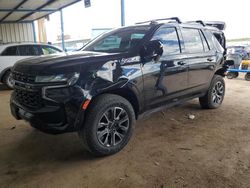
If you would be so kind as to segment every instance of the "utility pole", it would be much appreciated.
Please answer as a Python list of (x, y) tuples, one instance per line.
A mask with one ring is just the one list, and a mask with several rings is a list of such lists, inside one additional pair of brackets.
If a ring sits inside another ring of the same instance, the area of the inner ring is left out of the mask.
[(60, 15), (61, 29), (61, 36), (62, 48), (65, 52), (65, 48), (64, 33), (64, 27), (63, 12), (61, 8), (60, 11)]
[(124, 1), (126, 0), (121, 0), (121, 26), (125, 26), (125, 8)]

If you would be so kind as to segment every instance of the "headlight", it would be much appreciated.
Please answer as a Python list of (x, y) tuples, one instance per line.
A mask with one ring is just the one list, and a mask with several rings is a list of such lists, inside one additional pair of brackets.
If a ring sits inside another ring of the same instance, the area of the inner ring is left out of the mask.
[(43, 76), (36, 76), (35, 82), (41, 83), (56, 82), (66, 82), (70, 85), (71, 85), (75, 84), (78, 79), (80, 74), (75, 72), (76, 73), (66, 74), (51, 75)]

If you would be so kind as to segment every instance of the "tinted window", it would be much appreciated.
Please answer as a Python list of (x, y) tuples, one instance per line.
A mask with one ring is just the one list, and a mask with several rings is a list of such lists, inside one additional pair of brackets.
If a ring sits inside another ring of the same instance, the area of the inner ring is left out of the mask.
[(59, 50), (53, 47), (47, 46), (42, 46), (42, 50), (44, 55), (52, 54), (61, 52), (61, 50)]
[(2, 54), (4, 56), (14, 56), (18, 55), (17, 47), (15, 46), (11, 47), (8, 47), (7, 50), (6, 48)]
[(204, 36), (203, 32), (200, 31), (200, 35), (202, 39), (204, 50), (205, 52), (209, 51), (209, 47), (207, 42)]
[(115, 36), (110, 36), (99, 42), (101, 43), (97, 44), (94, 48), (94, 51), (108, 51), (114, 49), (119, 49), (121, 43), (122, 37), (117, 36), (113, 35)]
[(187, 28), (183, 28), (182, 31), (183, 38), (184, 40), (185, 52), (190, 53), (200, 53), (204, 51), (203, 48), (203, 46), (200, 34), (198, 29)]
[(212, 40), (213, 36), (213, 35), (210, 31), (206, 30), (205, 31), (204, 33), (210, 48), (211, 49), (213, 49), (214, 45), (213, 44), (213, 38)]
[(161, 28), (158, 30), (156, 32), (152, 39), (153, 40), (160, 40), (162, 42), (163, 46), (164, 55), (165, 54), (176, 54), (180, 53), (180, 49), (179, 42), (177, 34), (176, 29), (172, 27), (167, 27), (169, 28)]
[(35, 45), (20, 45), (22, 46), (18, 46), (19, 54), (21, 56), (36, 56), (40, 55), (39, 51), (39, 47)]
[(139, 27), (134, 27), (124, 28), (112, 31), (100, 36), (85, 46), (82, 50), (90, 51), (105, 52), (109, 53), (120, 52), (125, 52), (130, 50), (139, 45), (142, 39), (148, 31), (151, 28), (148, 26), (137, 26)]
[(214, 45), (218, 53), (219, 52), (224, 52), (224, 49), (219, 42), (215, 36), (213, 34), (212, 38)]

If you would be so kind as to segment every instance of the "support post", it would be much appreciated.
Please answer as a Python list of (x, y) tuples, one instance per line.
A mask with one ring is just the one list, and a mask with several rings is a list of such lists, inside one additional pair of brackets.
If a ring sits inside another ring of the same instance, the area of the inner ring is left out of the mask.
[(126, 0), (121, 0), (121, 26), (125, 26), (125, 4), (124, 1)]
[(65, 52), (65, 48), (64, 33), (64, 27), (63, 16), (63, 12), (61, 8), (60, 10), (60, 14), (61, 28), (61, 36), (62, 48)]
[(32, 27), (34, 40), (35, 44), (37, 42), (36, 39), (36, 34), (34, 21), (32, 21)]

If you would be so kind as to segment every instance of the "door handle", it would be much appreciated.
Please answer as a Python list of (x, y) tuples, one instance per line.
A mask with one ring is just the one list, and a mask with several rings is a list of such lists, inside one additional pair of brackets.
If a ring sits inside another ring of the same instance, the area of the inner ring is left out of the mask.
[(212, 61), (215, 59), (211, 58), (207, 58), (207, 61), (211, 62)]
[(183, 65), (187, 64), (182, 61), (180, 61), (176, 64), (183, 66), (181, 65)]

